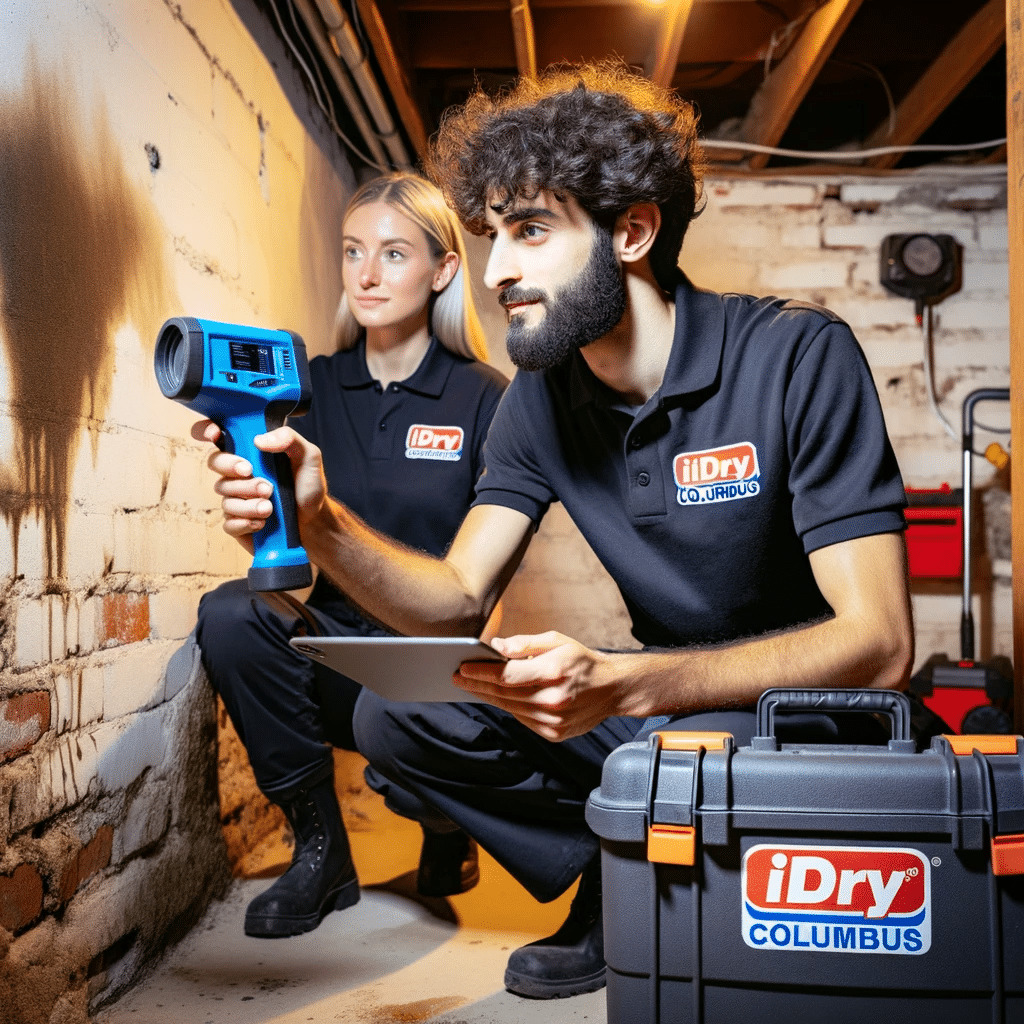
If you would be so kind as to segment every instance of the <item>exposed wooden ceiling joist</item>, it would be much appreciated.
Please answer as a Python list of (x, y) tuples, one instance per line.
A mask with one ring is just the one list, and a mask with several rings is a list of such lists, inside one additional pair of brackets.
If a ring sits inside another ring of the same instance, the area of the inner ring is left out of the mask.
[[(809, 17), (798, 37), (777, 67), (769, 74), (753, 98), (742, 126), (742, 141), (772, 147), (777, 145), (812, 84), (861, 4), (862, 0), (829, 0)], [(765, 154), (754, 154), (749, 161), (750, 169), (760, 169), (771, 158)]]
[(533, 19), (529, 0), (511, 0), (511, 16), (517, 66), (520, 76), (535, 77), (537, 73), (537, 65), (536, 46)]
[[(962, 28), (899, 104), (896, 111), (894, 130), (890, 133), (888, 120), (877, 127), (865, 142), (865, 148), (913, 145), (953, 100), (995, 54), (1006, 39), (1005, 0), (990, 0)], [(901, 153), (894, 153), (872, 158), (870, 165), (877, 168), (891, 168), (901, 159)]]
[(380, 0), (356, 0), (361, 20), (400, 118), (411, 143), (421, 158), (426, 154), (428, 134), (410, 85), (411, 77), (399, 55), (381, 8)]
[(653, 52), (645, 67), (646, 74), (657, 84), (665, 87), (670, 86), (673, 80), (678, 62), (680, 48), (695, 0), (669, 0), (662, 19), (659, 24)]

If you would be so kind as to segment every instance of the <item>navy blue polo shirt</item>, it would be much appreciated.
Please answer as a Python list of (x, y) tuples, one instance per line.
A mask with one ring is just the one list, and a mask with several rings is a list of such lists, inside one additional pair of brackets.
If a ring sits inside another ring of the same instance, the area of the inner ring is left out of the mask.
[[(482, 465), (482, 446), (494, 413), (508, 381), (490, 365), (455, 355), (434, 339), (414, 374), (383, 389), (367, 370), (364, 339), (348, 350), (314, 358), (310, 363), (313, 398), (309, 412), (289, 424), (321, 449), (329, 491), (375, 529), (415, 549), (441, 556), (448, 548), (469, 507)], [(344, 600), (321, 574), (310, 600), (317, 605), (334, 605)]]
[(551, 502), (560, 500), (618, 586), (632, 617), (634, 636), (645, 645), (674, 646), (734, 640), (811, 621), (831, 613), (814, 580), (807, 555), (817, 548), (862, 536), (904, 529), (905, 492), (869, 368), (849, 327), (827, 310), (799, 302), (701, 291), (681, 277), (675, 296), (675, 336), (662, 387), (637, 411), (595, 378), (579, 353), (552, 371), (517, 373), (494, 418), (475, 504), (496, 504), (517, 509), (538, 523)]

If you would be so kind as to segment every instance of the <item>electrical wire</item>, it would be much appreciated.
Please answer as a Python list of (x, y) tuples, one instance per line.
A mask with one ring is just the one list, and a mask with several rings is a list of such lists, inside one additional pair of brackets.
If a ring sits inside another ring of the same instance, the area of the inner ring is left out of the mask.
[(960, 442), (960, 436), (939, 408), (935, 393), (932, 350), (933, 340), (933, 318), (932, 305), (925, 305), (924, 314), (924, 366), (927, 392), (930, 406), (934, 414), (941, 422), (947, 434), (955, 441)]
[[(286, 0), (287, 5), (294, 31), (294, 38), (302, 42), (310, 66), (315, 74), (320, 88), (320, 92), (330, 110), (330, 117), (336, 118), (335, 107), (327, 85), (321, 72), (320, 62), (316, 59), (316, 55), (311, 51), (306, 38), (300, 26), (298, 14), (292, 0)], [(279, 24), (284, 32), (280, 18), (278, 18)], [(276, 9), (276, 5), (272, 1), (272, 6)]]
[(369, 166), (386, 174), (389, 169), (364, 153), (339, 126), (332, 110), (328, 110), (312, 73), (286, 30), (275, 0), (270, 0), (270, 5), (274, 12), (282, 37), (308, 80), (316, 103), (337, 136), (359, 159)]
[(711, 149), (736, 150), (773, 155), (821, 160), (858, 160), (895, 153), (912, 152), (963, 152), (998, 147), (1008, 140), (1003, 138), (976, 143), (953, 145), (910, 145), (877, 147), (863, 150), (821, 151), (810, 151), (787, 149), (737, 141), (713, 140), (702, 139), (700, 143), (704, 148)]

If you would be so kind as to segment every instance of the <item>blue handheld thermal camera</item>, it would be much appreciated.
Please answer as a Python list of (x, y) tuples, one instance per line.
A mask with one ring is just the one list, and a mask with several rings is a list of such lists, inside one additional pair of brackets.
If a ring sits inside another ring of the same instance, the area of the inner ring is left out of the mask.
[(286, 417), (304, 415), (310, 407), (312, 391), (304, 342), (296, 332), (270, 330), (181, 316), (166, 320), (159, 333), (155, 353), (155, 374), (163, 394), (217, 423), (221, 430), (220, 447), (250, 461), (255, 475), (269, 480), (275, 486), (271, 499), (275, 509), (262, 529), (253, 534), (254, 560), (248, 574), (249, 588), (256, 591), (297, 590), (313, 582), (309, 558), (300, 543), (291, 466), (286, 455), (264, 453), (254, 446), (253, 437), (284, 424)]

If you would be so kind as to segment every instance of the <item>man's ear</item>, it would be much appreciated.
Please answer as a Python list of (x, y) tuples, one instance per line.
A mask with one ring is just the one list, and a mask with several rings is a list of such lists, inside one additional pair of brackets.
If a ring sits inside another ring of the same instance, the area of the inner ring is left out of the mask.
[(614, 233), (615, 250), (623, 262), (636, 262), (648, 255), (661, 225), (660, 209), (653, 203), (640, 203), (630, 207), (617, 218)]
[(460, 259), (455, 252), (449, 251), (439, 261), (432, 283), (432, 290), (436, 292), (443, 291), (454, 277), (459, 267)]

